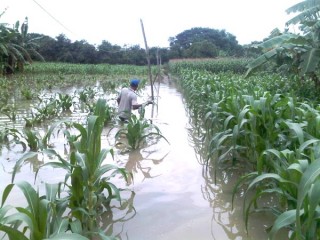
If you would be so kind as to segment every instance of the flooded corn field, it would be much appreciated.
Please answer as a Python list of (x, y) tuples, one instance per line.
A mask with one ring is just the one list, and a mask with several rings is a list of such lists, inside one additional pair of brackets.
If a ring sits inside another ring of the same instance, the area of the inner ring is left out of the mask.
[[(215, 239), (220, 240), (261, 239), (267, 239), (266, 228), (272, 224), (272, 220), (270, 216), (264, 213), (254, 214), (250, 217), (247, 233), (243, 216), (243, 203), (242, 192), (237, 195), (232, 208), (232, 193), (234, 185), (239, 176), (231, 169), (222, 169), (217, 171), (217, 176), (214, 176), (214, 171), (201, 163), (201, 158), (196, 134), (194, 130), (185, 107), (183, 96), (172, 81), (167, 80), (156, 86), (156, 105), (146, 107), (145, 118), (151, 119), (168, 141), (161, 139), (135, 150), (127, 151), (117, 144), (114, 135), (120, 125), (104, 129), (102, 136), (102, 148), (114, 148), (114, 159), (108, 156), (106, 160), (121, 167), (124, 167), (134, 175), (126, 184), (122, 178), (114, 178), (115, 184), (128, 190), (121, 192), (122, 204), (116, 203), (110, 205), (112, 210), (99, 216), (100, 227), (109, 235), (117, 237), (122, 240), (174, 240), (179, 239), (194, 240), (198, 239), (205, 240)], [(47, 167), (41, 168), (35, 180), (35, 172), (41, 164), (51, 160), (39, 153), (35, 158), (28, 160), (16, 174), (15, 181), (24, 180), (39, 187), (39, 191), (43, 192), (43, 186), (45, 182), (55, 183), (64, 180), (65, 174), (63, 170)], [(2, 194), (5, 186), (11, 182), (13, 168), (16, 162), (23, 154), (23, 149), (19, 144), (10, 148), (3, 146), (1, 150), (1, 165), (0, 172), (1, 180), (0, 193)], [(20, 206), (25, 203), (20, 190), (15, 188), (6, 203), (15, 206)], [(62, 154), (66, 152), (63, 133), (57, 134), (50, 138), (55, 148)], [(2, 116), (0, 125), (4, 126), (10, 124), (6, 118)], [(150, 90), (146, 88), (145, 92), (140, 92), (140, 98), (148, 96)], [(74, 118), (84, 118), (80, 113), (69, 115)], [(37, 131), (42, 132), (46, 130), (44, 126), (39, 126)]]

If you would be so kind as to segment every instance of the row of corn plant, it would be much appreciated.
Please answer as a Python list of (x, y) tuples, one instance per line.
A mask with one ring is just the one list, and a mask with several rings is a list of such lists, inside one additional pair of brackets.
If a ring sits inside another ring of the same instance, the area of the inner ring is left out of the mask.
[[(100, 99), (97, 103), (94, 114), (88, 116), (86, 127), (78, 123), (63, 123), (68, 127), (63, 131), (71, 147), (67, 160), (53, 149), (48, 144), (41, 149), (31, 149), (16, 163), (12, 177), (12, 184), (9, 184), (4, 191), (2, 203), (0, 210), (1, 231), (6, 233), (11, 239), (89, 239), (93, 237), (98, 237), (102, 239), (110, 239), (99, 227), (98, 216), (110, 208), (110, 202), (114, 199), (121, 202), (120, 192), (123, 190), (112, 183), (112, 179), (120, 174), (126, 182), (129, 174), (125, 169), (106, 163), (106, 158), (109, 153), (113, 158), (113, 149), (101, 149), (101, 135), (106, 119), (105, 111), (106, 107), (105, 100)], [(29, 183), (23, 182), (14, 183), (16, 173), (25, 161), (39, 154), (39, 151), (55, 159), (40, 166), (36, 173), (36, 177), (43, 167), (50, 167), (64, 169), (66, 173), (64, 181), (56, 184), (46, 184), (46, 195), (40, 196)], [(16, 184), (23, 192), (28, 203), (26, 208), (9, 206), (4, 204), (12, 189)], [(55, 128), (59, 127), (62, 122), (57, 122), (46, 135), (46, 141), (49, 142), (49, 137)]]
[[(291, 239), (316, 239), (320, 236), (317, 228), (319, 224), (318, 215), (319, 201), (317, 201), (319, 172), (319, 156), (318, 152), (320, 122), (319, 109), (313, 106), (313, 102), (306, 100), (306, 96), (297, 95), (301, 92), (295, 78), (291, 79), (275, 77), (272, 82), (268, 81), (270, 77), (266, 79), (256, 76), (250, 79), (245, 79), (238, 75), (227, 73), (214, 74), (182, 67), (177, 73), (179, 77), (179, 83), (184, 93), (189, 111), (207, 149), (207, 156), (205, 164), (217, 167), (223, 165), (227, 167), (232, 165), (244, 169), (244, 173), (235, 187), (233, 197), (243, 186), (247, 186), (244, 202), (244, 215), (247, 225), (250, 212), (269, 211), (275, 214), (276, 219), (270, 231), (270, 237), (276, 240), (276, 233), (284, 227), (289, 229), (289, 235)], [(278, 198), (279, 202), (276, 206), (259, 206), (259, 200), (262, 195)], [(254, 192), (252, 199), (247, 197)]]

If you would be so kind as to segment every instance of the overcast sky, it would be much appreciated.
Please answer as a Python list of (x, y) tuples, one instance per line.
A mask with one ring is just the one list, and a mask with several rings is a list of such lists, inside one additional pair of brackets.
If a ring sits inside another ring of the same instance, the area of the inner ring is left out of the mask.
[(173, 0), (163, 0), (159, 1), (145, 0), (0, 0), (0, 12), (7, 8), (5, 14), (0, 18), (0, 22), (13, 24), (18, 20), (22, 23), (27, 16), (29, 20), (29, 33), (39, 33), (55, 37), (62, 33), (72, 41), (85, 40), (91, 44), (100, 44), (104, 39), (114, 45), (125, 46), (139, 45), (144, 48), (144, 42), (140, 20), (142, 19), (147, 40), (148, 47), (169, 47), (168, 39), (186, 30), (196, 27), (210, 28), (225, 31), (235, 36), (239, 44), (248, 44), (254, 41), (260, 41), (267, 37), (274, 28), (279, 28), (282, 32), (285, 27), (285, 22), (293, 16), (286, 13), (286, 9), (303, 0)]

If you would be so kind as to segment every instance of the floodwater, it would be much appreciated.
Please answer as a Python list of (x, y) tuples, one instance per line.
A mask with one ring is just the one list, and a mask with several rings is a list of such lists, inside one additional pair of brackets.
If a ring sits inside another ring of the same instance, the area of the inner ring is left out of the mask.
[[(199, 151), (184, 103), (183, 98), (173, 82), (167, 80), (156, 86), (155, 94), (158, 103), (154, 107), (150, 105), (146, 107), (145, 117), (151, 119), (161, 132), (168, 139), (169, 144), (163, 139), (135, 151), (127, 152), (115, 145), (112, 136), (113, 131), (105, 130), (102, 137), (103, 147), (115, 147), (114, 163), (133, 172), (133, 179), (127, 184), (122, 185), (129, 190), (122, 193), (124, 207), (115, 202), (112, 207), (112, 213), (107, 213), (101, 217), (101, 225), (109, 235), (116, 236), (122, 240), (208, 240), (212, 239), (223, 240), (257, 239), (262, 240), (267, 238), (266, 229), (271, 223), (271, 218), (266, 214), (255, 214), (250, 218), (247, 233), (245, 227), (243, 215), (243, 198), (241, 192), (236, 198), (232, 209), (232, 189), (239, 176), (232, 169), (218, 171), (216, 183), (214, 179), (213, 170), (208, 169), (200, 163)], [(1, 179), (0, 194), (8, 183), (10, 183), (12, 168), (23, 151), (19, 150), (11, 151), (3, 147), (1, 157), (1, 164), (0, 173)], [(64, 174), (61, 170), (47, 168), (40, 171), (35, 184), (41, 186), (45, 182), (55, 182), (63, 180)], [(41, 163), (38, 158), (26, 164), (16, 176), (16, 180), (26, 180), (34, 184), (34, 172)], [(20, 205), (23, 201), (18, 190), (15, 190), (8, 200), (11, 205)], [(58, 137), (55, 141), (55, 147), (63, 149), (63, 144), (59, 144)], [(117, 183), (122, 184), (124, 179), (116, 179)]]

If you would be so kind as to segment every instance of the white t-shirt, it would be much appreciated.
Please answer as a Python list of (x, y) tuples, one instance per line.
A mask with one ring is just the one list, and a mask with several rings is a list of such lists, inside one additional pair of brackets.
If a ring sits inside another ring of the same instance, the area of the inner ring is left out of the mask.
[(131, 114), (132, 106), (133, 105), (137, 104), (137, 96), (135, 92), (130, 88), (126, 88), (126, 87), (122, 89), (120, 95), (120, 101), (118, 107), (118, 114), (119, 116), (127, 119), (129, 118)]

